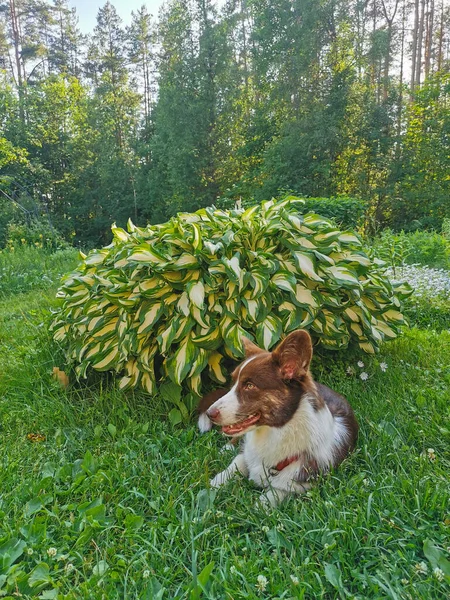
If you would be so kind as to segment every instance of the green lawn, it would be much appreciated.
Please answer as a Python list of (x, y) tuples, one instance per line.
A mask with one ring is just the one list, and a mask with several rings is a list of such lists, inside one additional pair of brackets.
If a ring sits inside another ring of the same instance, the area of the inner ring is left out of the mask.
[[(171, 426), (166, 417), (169, 408), (160, 398), (116, 391), (113, 381), (99, 380), (64, 390), (51, 376), (53, 366), (65, 368), (61, 353), (50, 341), (47, 328), (59, 268), (70, 269), (76, 259), (68, 253), (58, 268), (49, 267), (49, 281), (34, 280), (21, 291), (4, 285), (0, 307), (0, 421), (1, 425), (0, 512), (0, 595), (9, 598), (108, 599), (147, 599), (340, 598), (444, 599), (450, 596), (450, 534), (449, 476), (450, 466), (450, 331), (412, 328), (398, 340), (385, 345), (382, 354), (375, 358), (347, 353), (317, 356), (312, 367), (317, 378), (349, 397), (362, 428), (357, 451), (343, 466), (302, 498), (293, 498), (268, 514), (255, 507), (258, 491), (241, 478), (216, 492), (209, 489), (207, 480), (230, 462), (230, 451), (221, 452), (225, 441), (218, 431), (200, 436), (193, 420), (188, 426)], [(27, 434), (44, 434), (45, 441), (29, 441)], [(358, 376), (364, 371), (370, 375), (366, 382)]]

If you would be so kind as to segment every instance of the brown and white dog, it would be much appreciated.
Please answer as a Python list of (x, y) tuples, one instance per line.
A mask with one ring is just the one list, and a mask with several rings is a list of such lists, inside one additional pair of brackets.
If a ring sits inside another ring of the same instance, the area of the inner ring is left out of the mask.
[(319, 474), (339, 465), (356, 444), (358, 425), (352, 409), (345, 398), (323, 385), (314, 381), (309, 370), (312, 354), (311, 338), (306, 331), (298, 330), (288, 335), (272, 353), (259, 348), (246, 338), (243, 339), (247, 359), (232, 372), (233, 386), (229, 391), (218, 390), (203, 398), (200, 404), (199, 428), (203, 431), (210, 429), (213, 423), (221, 426), (223, 433), (232, 437), (245, 436), (242, 450), (226, 469), (211, 480), (211, 486), (218, 487), (226, 483), (237, 471), (265, 490), (261, 498), (262, 504), (274, 506), (290, 493), (302, 493), (311, 487), (311, 481)]

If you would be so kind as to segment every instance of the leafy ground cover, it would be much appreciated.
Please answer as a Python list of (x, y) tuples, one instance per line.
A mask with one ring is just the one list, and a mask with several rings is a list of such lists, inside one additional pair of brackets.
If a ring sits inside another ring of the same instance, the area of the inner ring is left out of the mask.
[(231, 460), (218, 431), (201, 437), (193, 424), (173, 427), (166, 416), (171, 407), (165, 400), (135, 392), (119, 392), (113, 382), (102, 379), (64, 389), (50, 375), (54, 366), (64, 369), (63, 358), (50, 342), (48, 309), (54, 305), (54, 287), (42, 286), (17, 295), (12, 284), (0, 302), (0, 421), (1, 425), (0, 484), (0, 592), (5, 597), (76, 599), (155, 598), (165, 599), (226, 598), (351, 598), (434, 599), (447, 598), (450, 590), (449, 535), (449, 442), (450, 334), (449, 330), (413, 327), (374, 358), (348, 352), (317, 354), (313, 366), (316, 377), (349, 397), (362, 427), (357, 451), (344, 465), (304, 497), (291, 500), (269, 514), (254, 508), (258, 492), (247, 482), (239, 479), (217, 492), (208, 488), (208, 479)]

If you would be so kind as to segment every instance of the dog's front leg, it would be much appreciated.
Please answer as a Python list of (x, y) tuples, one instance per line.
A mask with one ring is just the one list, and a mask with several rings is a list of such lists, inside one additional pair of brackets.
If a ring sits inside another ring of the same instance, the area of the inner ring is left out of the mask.
[(275, 507), (285, 499), (290, 493), (299, 494), (306, 492), (312, 487), (312, 483), (299, 481), (299, 469), (300, 465), (297, 463), (293, 463), (278, 473), (268, 475), (266, 483), (267, 490), (262, 494), (259, 500), (264, 507)]
[(238, 472), (247, 478), (248, 474), (248, 469), (244, 457), (243, 453), (239, 453), (234, 459), (231, 463), (226, 469), (215, 476), (210, 482), (211, 487), (217, 488), (223, 485)]

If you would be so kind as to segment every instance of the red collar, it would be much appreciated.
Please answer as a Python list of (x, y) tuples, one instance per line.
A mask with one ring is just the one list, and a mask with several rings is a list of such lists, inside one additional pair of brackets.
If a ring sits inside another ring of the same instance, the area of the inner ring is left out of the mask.
[(274, 468), (278, 471), (281, 471), (294, 462), (300, 458), (299, 454), (294, 456), (290, 457), (289, 457), (283, 460), (276, 464)]

